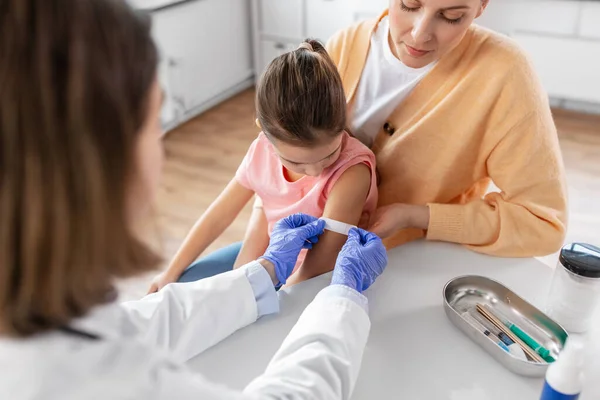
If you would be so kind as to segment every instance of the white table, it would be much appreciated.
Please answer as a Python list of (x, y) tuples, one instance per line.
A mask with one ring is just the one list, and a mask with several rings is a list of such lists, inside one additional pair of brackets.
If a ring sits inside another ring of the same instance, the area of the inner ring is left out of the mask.
[[(366, 294), (370, 300), (371, 332), (353, 399), (427, 399), (472, 400), (538, 399), (544, 380), (520, 377), (505, 369), (453, 325), (444, 313), (442, 291), (446, 282), (455, 277), (463, 275), (483, 275), (501, 282), (538, 308), (544, 309), (552, 273), (549, 267), (534, 259), (505, 259), (479, 255), (456, 245), (440, 243), (414, 242), (393, 250), (389, 254), (389, 264), (385, 272)], [(241, 389), (262, 372), (306, 306), (330, 280), (330, 273), (280, 292), (281, 310), (280, 315), (267, 317), (233, 335), (190, 362), (191, 368), (211, 379), (231, 387)]]

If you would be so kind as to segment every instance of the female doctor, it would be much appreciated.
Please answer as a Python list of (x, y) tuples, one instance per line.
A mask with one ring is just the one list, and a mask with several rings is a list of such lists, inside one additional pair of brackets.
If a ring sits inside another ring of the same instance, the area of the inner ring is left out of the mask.
[(145, 19), (131, 10), (123, 0), (4, 0), (0, 7), (0, 276), (0, 399), (112, 399), (338, 399), (350, 397), (357, 376), (370, 325), (363, 294), (383, 270), (388, 258), (378, 237), (355, 228), (340, 253), (330, 285), (309, 305), (265, 371), (241, 393), (216, 385), (187, 370), (183, 363), (263, 315), (278, 312), (278, 299), (273, 286), (286, 283), (301, 247), (310, 247), (324, 230), (323, 222), (304, 215), (294, 215), (278, 222), (265, 256), (237, 270), (195, 283), (172, 284), (144, 300), (118, 305), (113, 280), (145, 272), (158, 261), (144, 241), (144, 225), (157, 184), (161, 161), (159, 114), (162, 94), (156, 81), (157, 54)]

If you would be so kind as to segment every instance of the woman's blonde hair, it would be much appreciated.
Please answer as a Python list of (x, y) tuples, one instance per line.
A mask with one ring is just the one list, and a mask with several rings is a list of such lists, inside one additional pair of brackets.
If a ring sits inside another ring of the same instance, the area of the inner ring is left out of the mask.
[(149, 19), (133, 11), (121, 0), (7, 0), (0, 2), (0, 326), (4, 334), (24, 336), (63, 326), (97, 305), (114, 299), (113, 279), (137, 274), (154, 266), (159, 259), (134, 236), (129, 227), (125, 204), (129, 186), (136, 172), (135, 152), (139, 132), (147, 116), (149, 95), (156, 74), (157, 52), (150, 36)]

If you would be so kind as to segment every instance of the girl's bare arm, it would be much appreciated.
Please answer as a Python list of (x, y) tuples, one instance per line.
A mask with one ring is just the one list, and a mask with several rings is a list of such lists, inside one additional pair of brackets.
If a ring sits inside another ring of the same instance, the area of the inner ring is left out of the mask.
[(269, 244), (268, 223), (260, 199), (256, 199), (251, 217), (247, 227), (242, 247), (233, 268), (237, 268), (246, 264), (258, 258), (263, 255)]
[(246, 188), (237, 182), (234, 177), (229, 183), (219, 196), (213, 202), (206, 211), (195, 224), (187, 236), (168, 267), (168, 273), (173, 276), (178, 276), (217, 238), (221, 235), (226, 228), (230, 225), (254, 194), (252, 190)]
[[(332, 189), (324, 210), (323, 217), (329, 218), (352, 225), (358, 225), (369, 192), (371, 180), (371, 172), (368, 166), (364, 164), (359, 164), (351, 167), (343, 173)], [(319, 238), (318, 242), (308, 253), (302, 265), (297, 272), (288, 279), (287, 285), (294, 284), (333, 270), (339, 252), (347, 239), (345, 235), (326, 230)]]

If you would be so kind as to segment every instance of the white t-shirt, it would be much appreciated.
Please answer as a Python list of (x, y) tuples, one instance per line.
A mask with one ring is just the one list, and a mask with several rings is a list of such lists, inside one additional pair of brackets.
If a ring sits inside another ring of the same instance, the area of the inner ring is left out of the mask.
[(386, 16), (380, 22), (374, 34), (371, 39), (370, 48), (367, 59), (357, 91), (356, 98), (352, 115), (351, 127), (353, 135), (370, 147), (375, 137), (388, 118), (400, 104), (435, 65), (435, 62), (418, 69), (408, 67), (395, 57), (391, 50), (388, 39), (389, 35), (389, 20)]

